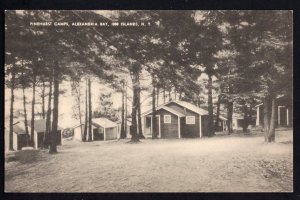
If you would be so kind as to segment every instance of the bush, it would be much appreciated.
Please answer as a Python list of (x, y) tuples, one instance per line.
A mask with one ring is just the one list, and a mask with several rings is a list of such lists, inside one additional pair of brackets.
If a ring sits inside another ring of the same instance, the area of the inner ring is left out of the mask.
[(74, 135), (74, 129), (72, 128), (68, 128), (64, 130), (63, 129), (62, 136), (63, 138), (67, 138), (75, 136)]

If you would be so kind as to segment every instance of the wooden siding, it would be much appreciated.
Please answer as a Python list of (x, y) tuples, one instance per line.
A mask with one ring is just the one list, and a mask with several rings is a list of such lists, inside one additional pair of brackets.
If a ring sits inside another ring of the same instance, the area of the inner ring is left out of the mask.
[(187, 117), (188, 116), (194, 116), (195, 118), (195, 124), (186, 124), (186, 117), (183, 117), (182, 121), (183, 121), (181, 129), (182, 131), (182, 137), (185, 138), (189, 138), (200, 137), (200, 130), (199, 119), (199, 115), (195, 113), (188, 110), (186, 110)]
[(117, 139), (117, 127), (112, 127), (114, 128), (106, 128), (105, 133), (106, 134), (105, 137), (106, 140), (113, 140)]
[(200, 129), (199, 118), (199, 114), (183, 107), (175, 103), (171, 102), (166, 106), (170, 107), (175, 110), (185, 113), (186, 116), (195, 116), (195, 124), (186, 124), (186, 118), (184, 117), (180, 120), (181, 126), (181, 134), (183, 138), (187, 138), (200, 137)]
[(83, 133), (84, 129), (83, 131), (84, 127), (83, 125), (81, 126), (77, 126), (79, 127), (74, 128), (74, 139), (80, 141), (82, 141), (81, 130), (81, 128)]
[(208, 136), (208, 129), (209, 131), (208, 122), (208, 115), (205, 115), (201, 116), (201, 118), (202, 122), (201, 120), (202, 124), (202, 138), (204, 136)]
[[(175, 115), (165, 110), (161, 109), (162, 110), (157, 111), (157, 115), (160, 115), (161, 133), (161, 138), (178, 138), (178, 117)], [(169, 124), (165, 124), (164, 121), (164, 115), (171, 115), (171, 123)]]

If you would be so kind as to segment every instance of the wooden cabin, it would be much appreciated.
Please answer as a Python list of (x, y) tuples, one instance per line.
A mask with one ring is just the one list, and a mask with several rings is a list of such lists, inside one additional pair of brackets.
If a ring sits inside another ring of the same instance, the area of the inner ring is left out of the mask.
[[(275, 122), (276, 126), (281, 126), (285, 127), (289, 126), (293, 126), (293, 107), (292, 98), (282, 95), (283, 96), (279, 96), (276, 100), (277, 105), (275, 111)], [(256, 112), (257, 110), (256, 116), (257, 114), (256, 122), (256, 126), (262, 126), (263, 128), (264, 120), (264, 105), (263, 103), (256, 105)]]
[[(106, 118), (93, 118), (92, 121), (92, 141), (97, 140), (112, 140), (117, 139), (118, 135), (118, 124)], [(77, 140), (82, 141), (82, 134), (84, 130), (84, 124), (82, 124), (74, 127), (74, 139)]]
[[(27, 136), (26, 134), (24, 124), (23, 126), (22, 122), (18, 122), (13, 125), (13, 150), (20, 150), (24, 147), (28, 145), (27, 142)], [(8, 137), (8, 141), (7, 139), (8, 145), (7, 147), (9, 148), (9, 131), (7, 131)]]
[[(39, 119), (34, 121), (34, 149), (41, 148), (43, 144), (44, 135), (46, 131), (46, 119)], [(62, 143), (62, 128), (58, 126), (57, 129), (56, 143), (57, 145), (61, 145)], [(31, 127), (31, 122), (32, 121), (28, 120), (28, 125), (30, 129)], [(50, 122), (50, 127), (52, 127), (52, 122)]]
[[(13, 126), (13, 149), (16, 150), (20, 150), (24, 147), (28, 146), (27, 140), (30, 139), (31, 135), (31, 122), (29, 119), (27, 123), (28, 125), (28, 137), (26, 134), (24, 121), (20, 121), (16, 122)], [(34, 120), (34, 139), (33, 137), (34, 144), (33, 148), (37, 149), (41, 147), (42, 147), (43, 143), (44, 135), (46, 131), (46, 120), (44, 119)], [(58, 127), (57, 136), (57, 145), (61, 145), (62, 144), (62, 140), (61, 138), (62, 136), (60, 127)], [(7, 139), (5, 140), (6, 144), (8, 140), (8, 145), (9, 143), (9, 130), (5, 130), (6, 135), (7, 133)]]
[[(157, 130), (159, 138), (189, 138), (202, 137), (207, 136), (208, 132), (208, 113), (207, 111), (192, 104), (188, 102), (182, 101), (171, 101), (156, 108), (155, 119), (157, 123)], [(152, 126), (153, 118), (152, 109), (142, 114), (144, 122), (144, 132), (145, 136), (152, 135)]]

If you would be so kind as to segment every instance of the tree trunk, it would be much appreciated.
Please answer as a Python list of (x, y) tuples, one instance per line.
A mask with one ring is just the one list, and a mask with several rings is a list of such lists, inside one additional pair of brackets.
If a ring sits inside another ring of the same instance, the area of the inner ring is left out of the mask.
[(42, 84), (42, 96), (41, 94), (42, 98), (42, 118), (45, 119), (45, 82), (43, 79)]
[(214, 131), (213, 114), (213, 110), (212, 93), (212, 78), (210, 74), (208, 77), (208, 125), (209, 129), (208, 133), (209, 132), (208, 136), (210, 137), (214, 135)]
[(78, 97), (77, 95), (78, 107), (79, 117), (80, 125), (80, 129), (81, 137), (83, 137), (82, 122), (81, 106), (81, 97), (80, 86), (80, 82), (82, 81), (79, 81), (78, 88), (78, 95), (77, 93)]
[(157, 98), (156, 101), (156, 105), (158, 108), (159, 104), (159, 87), (157, 87), (157, 91), (155, 92), (157, 92), (156, 97)]
[(137, 119), (138, 125), (138, 134), (140, 139), (144, 139), (145, 138), (142, 131), (142, 126), (141, 111), (141, 104), (140, 95), (141, 91), (140, 84), (139, 75), (137, 78), (137, 84), (138, 82), (137, 89), (137, 102), (138, 108), (137, 106), (138, 121)]
[(270, 124), (269, 125), (270, 119), (270, 98), (268, 94), (264, 99), (264, 128), (265, 142), (268, 142), (268, 136)]
[[(28, 126), (27, 115), (26, 102), (25, 87), (24, 83), (22, 84), (23, 98), (23, 102), (24, 116), (24, 120), (25, 128), (26, 138), (27, 146), (28, 146), (30, 142), (29, 139), (29, 133)], [(23, 72), (22, 75), (23, 77)]]
[(171, 92), (171, 87), (168, 92), (169, 100), (169, 102), (172, 101)]
[(125, 119), (124, 122), (125, 120), (125, 131), (124, 129), (125, 133), (125, 139), (127, 136), (127, 82), (126, 80), (126, 84), (125, 97), (125, 117), (124, 115)]
[(227, 105), (227, 121), (226, 125), (227, 123), (228, 134), (231, 134), (233, 131), (232, 123), (233, 107), (233, 102), (230, 100), (228, 100)]
[(245, 103), (243, 106), (244, 115), (243, 124), (243, 133), (247, 133), (248, 123), (248, 115), (247, 106)]
[(31, 139), (30, 137), (31, 141), (31, 145), (34, 145), (34, 129), (35, 113), (35, 98), (36, 82), (36, 75), (33, 75), (33, 89), (32, 104), (32, 111), (31, 115), (32, 113), (31, 120)]
[(11, 94), (10, 111), (10, 121), (9, 138), (9, 150), (13, 150), (13, 125), (14, 121), (13, 123), (14, 113), (14, 95), (15, 79), (15, 72), (12, 72), (11, 87)]
[(43, 145), (46, 149), (48, 147), (49, 143), (49, 137), (51, 133), (50, 134), (51, 128), (51, 114), (52, 110), (51, 106), (52, 98), (52, 91), (53, 75), (50, 79), (48, 99), (48, 107), (46, 119), (46, 131), (44, 135), (43, 141)]
[(130, 73), (132, 73), (132, 78), (133, 90), (133, 94), (132, 111), (132, 127), (131, 132), (130, 130), (132, 136), (131, 141), (136, 142), (140, 141), (137, 133), (137, 117), (138, 99), (138, 81), (137, 81), (139, 73), (137, 70), (134, 70)]
[(49, 152), (50, 154), (57, 153), (57, 141), (58, 123), (58, 115), (59, 109), (58, 111), (59, 101), (59, 78), (58, 67), (59, 67), (58, 65), (54, 67), (54, 69), (53, 76), (54, 74), (53, 81), (54, 86), (53, 97), (53, 115), (52, 126), (51, 135)]
[(143, 135), (142, 126), (141, 111), (140, 103), (139, 102), (138, 111), (137, 109), (138, 117), (138, 127), (139, 133), (138, 131), (139, 137), (140, 139), (144, 139), (146, 137)]
[(84, 130), (84, 134), (82, 140), (84, 143), (86, 140), (87, 135), (87, 131), (88, 115), (88, 83), (86, 79), (86, 90), (85, 101), (86, 99), (85, 104), (85, 117)]
[(163, 92), (163, 101), (165, 105), (166, 102), (166, 94), (165, 87), (164, 85)]
[(155, 94), (155, 83), (153, 78), (152, 82), (153, 86), (152, 97), (152, 128), (151, 126), (152, 132), (152, 139), (156, 139), (158, 134), (156, 131), (157, 127), (156, 120), (155, 121), (156, 117), (155, 119), (156, 114), (155, 99), (156, 99)]
[(89, 112), (88, 121), (89, 119), (88, 126), (89, 124), (88, 129), (88, 141), (92, 141), (92, 111), (91, 96), (91, 81), (92, 80), (88, 79), (88, 97), (89, 103), (88, 101), (89, 106), (89, 110), (88, 108), (89, 111), (88, 114)]
[(270, 125), (268, 135), (267, 142), (274, 142), (275, 140), (275, 121), (276, 115), (275, 117), (276, 107), (276, 99), (274, 96), (271, 101), (271, 110)]
[[(219, 123), (220, 109), (220, 105), (221, 95), (218, 95), (217, 108), (216, 118), (215, 123), (215, 127), (219, 127)], [(201, 101), (198, 101), (199, 104), (201, 104), (199, 102)], [(201, 107), (200, 106), (200, 105), (197, 106)]]
[(253, 125), (252, 123), (253, 119), (252, 115), (254, 103), (250, 103), (248, 117), (248, 124)]
[(124, 106), (125, 102), (125, 83), (123, 79), (122, 86), (122, 111), (121, 115), (122, 119), (121, 124), (120, 139), (122, 139), (126, 138), (125, 127), (125, 121), (124, 123), (125, 118), (124, 113), (125, 115), (125, 104)]

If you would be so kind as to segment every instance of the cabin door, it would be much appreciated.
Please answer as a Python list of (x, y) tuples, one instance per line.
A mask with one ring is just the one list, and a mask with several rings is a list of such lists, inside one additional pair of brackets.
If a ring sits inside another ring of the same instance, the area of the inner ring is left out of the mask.
[(279, 108), (279, 115), (278, 122), (279, 126), (287, 126), (287, 111), (286, 107), (281, 106), (277, 108)]

